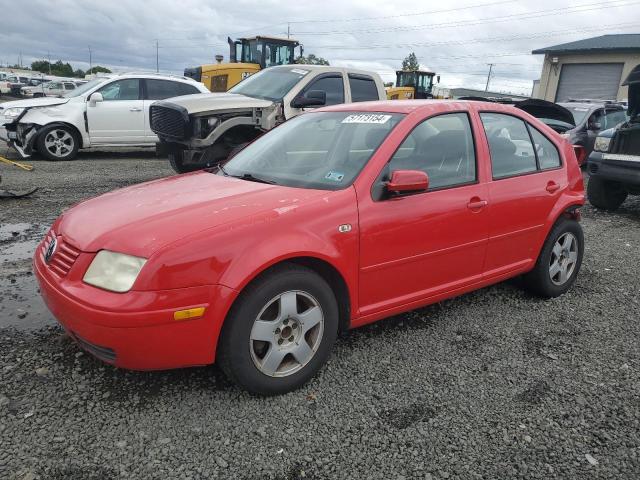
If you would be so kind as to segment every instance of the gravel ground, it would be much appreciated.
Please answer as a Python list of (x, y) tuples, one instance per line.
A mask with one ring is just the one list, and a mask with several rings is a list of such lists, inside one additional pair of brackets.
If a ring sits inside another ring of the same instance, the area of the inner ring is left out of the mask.
[(139, 374), (107, 367), (80, 351), (57, 327), (39, 300), (27, 259), (44, 229), (63, 209), (82, 198), (170, 173), (166, 164), (150, 155), (135, 158), (88, 152), (81, 161), (65, 163), (33, 162), (37, 169), (30, 173), (0, 166), (5, 185), (18, 190), (36, 184), (42, 188), (31, 200), (0, 201), (0, 408), (0, 478), (17, 479), (267, 479), (375, 479), (640, 478), (640, 326), (638, 322), (640, 279), (640, 201), (634, 199), (613, 215), (587, 207), (583, 211), (587, 248), (581, 273), (571, 293), (545, 302), (525, 294), (511, 281), (347, 333), (339, 339), (329, 364), (303, 389), (278, 398), (253, 398), (228, 383), (216, 367)]

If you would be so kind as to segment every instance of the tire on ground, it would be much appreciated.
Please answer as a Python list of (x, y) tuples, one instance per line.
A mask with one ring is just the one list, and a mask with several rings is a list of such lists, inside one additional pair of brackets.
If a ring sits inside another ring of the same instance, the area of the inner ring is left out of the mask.
[[(582, 228), (579, 222), (575, 220), (562, 217), (554, 226), (551, 230), (545, 241), (534, 268), (523, 277), (525, 287), (533, 293), (544, 298), (549, 298), (556, 297), (563, 294), (569, 290), (575, 282), (581, 266), (584, 248), (584, 237)], [(565, 233), (571, 233), (577, 241), (577, 258), (573, 269), (570, 275), (564, 283), (560, 285), (553, 283), (550, 272), (550, 268), (554, 253), (553, 249), (556, 243)]]
[[(243, 388), (254, 394), (265, 395), (273, 395), (285, 393), (300, 387), (314, 376), (328, 358), (337, 335), (339, 323), (337, 302), (334, 293), (325, 280), (311, 269), (294, 264), (289, 263), (274, 267), (248, 285), (240, 295), (225, 320), (218, 344), (217, 362), (228, 378)], [(253, 325), (259, 314), (270, 301), (279, 295), (291, 291), (309, 293), (318, 303), (324, 316), (324, 325), (321, 338), (314, 355), (302, 368), (286, 376), (270, 376), (260, 371), (254, 362), (251, 351), (253, 345), (250, 341)]]
[(590, 177), (588, 182), (587, 191), (587, 196), (590, 203), (597, 208), (611, 211), (615, 210), (624, 202), (627, 197), (628, 193), (620, 183), (606, 180), (596, 177)]
[(38, 152), (48, 160), (57, 161), (62, 161), (71, 160), (76, 157), (81, 141), (77, 133), (73, 128), (62, 125), (53, 125), (43, 127), (38, 134), (36, 141), (36, 147)]

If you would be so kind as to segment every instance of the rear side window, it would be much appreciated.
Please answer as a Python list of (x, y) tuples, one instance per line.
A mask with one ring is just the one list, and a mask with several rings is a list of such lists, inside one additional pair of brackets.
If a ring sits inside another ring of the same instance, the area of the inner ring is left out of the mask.
[(476, 164), (474, 142), (469, 119), (466, 113), (453, 113), (441, 115), (427, 119), (415, 127), (396, 152), (389, 163), (389, 174), (395, 170), (422, 170), (429, 176), (429, 190), (471, 183), (476, 180)]
[(305, 92), (316, 90), (324, 91), (326, 94), (326, 106), (344, 103), (344, 86), (342, 76), (327, 76), (314, 81), (305, 89)]
[(147, 95), (146, 99), (153, 100), (161, 100), (173, 97), (197, 93), (199, 93), (197, 89), (194, 86), (183, 83), (166, 80), (146, 79)]
[(541, 170), (556, 168), (561, 165), (560, 156), (557, 149), (554, 144), (535, 128), (529, 126), (531, 134), (539, 164)]
[(375, 82), (371, 77), (363, 75), (355, 75), (349, 74), (349, 81), (351, 92), (352, 102), (361, 102), (366, 101), (379, 100), (378, 91)]
[(523, 120), (509, 115), (493, 113), (481, 113), (481, 117), (489, 145), (493, 175), (494, 179), (510, 177), (537, 171), (537, 163), (533, 147), (526, 124)]

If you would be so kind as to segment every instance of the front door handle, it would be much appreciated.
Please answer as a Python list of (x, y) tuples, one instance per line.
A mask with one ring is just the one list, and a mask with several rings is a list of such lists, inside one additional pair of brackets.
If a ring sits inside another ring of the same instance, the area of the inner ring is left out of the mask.
[(550, 193), (554, 193), (560, 189), (561, 187), (560, 185), (552, 181), (551, 181), (547, 183), (546, 190)]
[(130, 111), (133, 112), (141, 112), (142, 110), (142, 109), (137, 107), (134, 107), (130, 108)]
[(467, 205), (468, 208), (472, 210), (478, 210), (484, 208), (489, 203), (485, 200), (482, 200), (476, 197), (471, 199)]

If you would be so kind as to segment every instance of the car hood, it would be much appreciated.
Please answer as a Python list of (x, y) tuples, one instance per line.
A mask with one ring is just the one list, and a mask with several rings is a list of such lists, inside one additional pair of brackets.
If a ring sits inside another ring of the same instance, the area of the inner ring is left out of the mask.
[(56, 105), (65, 104), (70, 100), (66, 98), (40, 97), (42, 98), (29, 99), (25, 100), (10, 101), (6, 102), (0, 104), (0, 108), (6, 109), (11, 108), (40, 107)]
[(636, 117), (640, 112), (640, 65), (637, 65), (630, 73), (626, 79), (622, 84), (622, 86), (628, 86), (628, 109), (630, 117)]
[(85, 252), (94, 252), (105, 249), (148, 258), (165, 245), (199, 232), (232, 222), (249, 220), (259, 213), (264, 221), (264, 213), (273, 218), (292, 210), (309, 200), (327, 194), (327, 191), (285, 187), (242, 180), (201, 171), (196, 173), (170, 177), (114, 191), (78, 204), (63, 214), (53, 227), (57, 234), (63, 235), (66, 241)]
[(514, 102), (514, 106), (524, 111), (537, 118), (545, 118), (560, 121), (575, 127), (575, 121), (573, 115), (570, 110), (555, 103), (538, 99), (529, 99), (518, 102)]
[(272, 101), (255, 98), (239, 94), (225, 93), (203, 93), (172, 98), (163, 101), (181, 106), (186, 109), (189, 114), (196, 114), (209, 112), (219, 110), (268, 107), (274, 104)]

